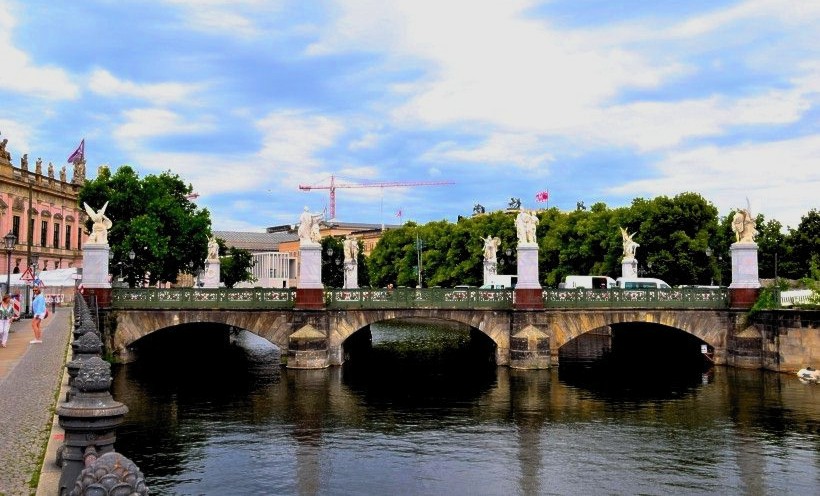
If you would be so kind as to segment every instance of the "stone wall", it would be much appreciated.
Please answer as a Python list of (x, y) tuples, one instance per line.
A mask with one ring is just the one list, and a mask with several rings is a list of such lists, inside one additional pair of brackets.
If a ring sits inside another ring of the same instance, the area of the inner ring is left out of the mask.
[(807, 366), (820, 367), (820, 310), (803, 310), (783, 309), (760, 312), (753, 317), (752, 322), (760, 332), (761, 359), (762, 367), (769, 370), (784, 372), (794, 372)]

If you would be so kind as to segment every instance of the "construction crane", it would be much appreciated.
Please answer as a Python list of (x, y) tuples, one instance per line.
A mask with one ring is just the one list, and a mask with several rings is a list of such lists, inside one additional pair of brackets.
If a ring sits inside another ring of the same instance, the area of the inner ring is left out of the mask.
[(316, 189), (328, 189), (330, 198), (329, 213), (331, 219), (335, 219), (336, 188), (371, 188), (426, 186), (445, 185), (456, 184), (451, 181), (417, 181), (405, 182), (401, 181), (389, 182), (381, 182), (361, 184), (335, 184), (335, 176), (330, 176), (330, 185), (324, 185), (315, 186), (307, 185), (299, 185), (299, 189), (303, 191), (310, 191)]

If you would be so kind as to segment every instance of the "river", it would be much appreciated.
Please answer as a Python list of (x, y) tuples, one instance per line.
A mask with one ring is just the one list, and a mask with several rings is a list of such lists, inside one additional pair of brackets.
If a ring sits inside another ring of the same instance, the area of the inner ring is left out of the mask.
[(620, 494), (752, 494), (804, 495), (820, 494), (820, 386), (803, 384), (791, 375), (717, 367), (674, 370), (636, 367), (625, 371), (566, 367), (524, 372), (494, 365), (482, 348), (474, 347), (467, 330), (416, 323), (385, 323), (371, 326), (372, 346), (364, 346), (342, 366), (321, 370), (289, 370), (278, 366), (278, 352), (260, 344), (259, 339), (243, 331), (232, 345), (212, 329), (192, 328), (178, 334), (178, 341), (159, 339), (157, 349), (142, 354), (138, 362), (113, 368), (112, 395), (130, 408), (114, 446), (136, 463), (145, 474), (152, 494), (217, 495), (345, 495), (354, 494), (463, 495)]

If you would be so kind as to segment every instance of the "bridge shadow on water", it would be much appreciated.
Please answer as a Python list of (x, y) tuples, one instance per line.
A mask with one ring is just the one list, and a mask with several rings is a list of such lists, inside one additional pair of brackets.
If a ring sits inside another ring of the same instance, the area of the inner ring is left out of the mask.
[(250, 392), (280, 380), (279, 359), (279, 350), (267, 341), (250, 333), (218, 324), (187, 324), (156, 332), (141, 339), (133, 347), (137, 360), (127, 366), (127, 373), (141, 377), (141, 382), (152, 383), (156, 394), (176, 394), (193, 398), (221, 398), (227, 401), (244, 398)]
[(702, 341), (688, 333), (656, 324), (630, 323), (600, 329), (581, 336), (559, 353), (559, 380), (566, 385), (586, 391), (594, 397), (607, 400), (633, 402), (671, 399), (684, 396), (702, 385), (711, 381), (712, 365), (701, 353)]
[(439, 321), (419, 320), (399, 321), (395, 320), (376, 324), (358, 332), (345, 343), (346, 360), (342, 368), (342, 381), (354, 394), (361, 395), (371, 405), (421, 408), (472, 402), (496, 383), (496, 372), (494, 344), (483, 334), (460, 324)]

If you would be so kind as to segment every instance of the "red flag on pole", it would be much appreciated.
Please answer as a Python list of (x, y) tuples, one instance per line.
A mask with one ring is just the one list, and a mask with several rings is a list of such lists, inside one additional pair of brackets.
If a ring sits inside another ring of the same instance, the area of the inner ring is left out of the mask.
[(82, 139), (81, 142), (75, 151), (68, 157), (67, 162), (72, 163), (81, 162), (84, 158), (84, 139)]
[(535, 196), (535, 198), (537, 202), (545, 202), (549, 200), (549, 194), (548, 190), (547, 190), (539, 192)]

